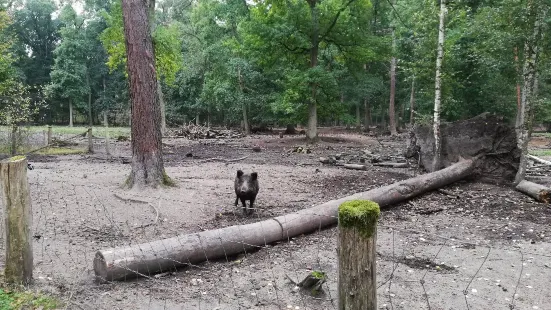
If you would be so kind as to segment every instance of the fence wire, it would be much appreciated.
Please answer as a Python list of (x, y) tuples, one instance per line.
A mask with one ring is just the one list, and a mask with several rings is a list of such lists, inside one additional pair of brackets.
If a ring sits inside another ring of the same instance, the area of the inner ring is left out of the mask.
[[(202, 264), (176, 260), (168, 254), (173, 250), (167, 246), (163, 251), (157, 251), (158, 258), (173, 262), (175, 267), (159, 272), (131, 272), (127, 279), (99, 284), (94, 281), (93, 259), (99, 249), (133, 247), (145, 253), (149, 251), (155, 241), (210, 229), (198, 226), (184, 227), (185, 218), (169, 218), (170, 209), (196, 208), (187, 201), (166, 197), (161, 194), (149, 196), (144, 193), (131, 193), (115, 188), (58, 180), (49, 173), (29, 173), (33, 206), (34, 288), (59, 296), (68, 309), (336, 309), (338, 304), (337, 228), (321, 229), (307, 236), (289, 237), (274, 244), (251, 245), (234, 235), (228, 240), (222, 235), (218, 236), (220, 241), (229, 241), (249, 249), (242, 254), (206, 260)], [(544, 309), (551, 295), (544, 280), (551, 278), (550, 256), (544, 253), (528, 253), (513, 247), (496, 247), (415, 230), (398, 228), (379, 223), (377, 238), (377, 258), (378, 304), (381, 309)], [(298, 288), (296, 284), (313, 271), (323, 271), (328, 275), (320, 294), (315, 296)], [(265, 220), (262, 208), (257, 208), (254, 219), (244, 217), (238, 208), (228, 208), (217, 210), (230, 219), (226, 225), (236, 225)], [(140, 252), (126, 254), (135, 259), (142, 257)], [(186, 238), (180, 237), (179, 246), (184, 247)], [(200, 243), (201, 251), (207, 253), (206, 245)], [(198, 209), (200, 213), (207, 214), (211, 211)]]

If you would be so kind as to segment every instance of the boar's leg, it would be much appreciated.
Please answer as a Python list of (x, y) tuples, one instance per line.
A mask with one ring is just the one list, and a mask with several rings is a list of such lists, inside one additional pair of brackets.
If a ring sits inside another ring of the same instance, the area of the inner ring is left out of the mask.
[(253, 205), (256, 197), (252, 197), (250, 200), (249, 213), (250, 214), (252, 214), (254, 212), (254, 208)]
[(242, 208), (244, 215), (247, 215), (246, 200), (246, 198), (244, 197), (240, 197), (240, 199), (242, 203)]

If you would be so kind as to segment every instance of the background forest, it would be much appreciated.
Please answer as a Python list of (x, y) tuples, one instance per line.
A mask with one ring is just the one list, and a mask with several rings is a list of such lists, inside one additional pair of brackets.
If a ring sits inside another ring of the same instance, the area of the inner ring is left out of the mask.
[[(393, 130), (413, 121), (431, 122), (435, 98), (435, 71), (440, 5), (436, 0), (291, 0), (284, 1), (218, 0), (180, 1), (157, 0), (153, 34), (161, 100), (168, 127), (192, 121), (200, 124), (250, 127), (296, 124), (305, 125), (315, 117), (319, 126), (335, 125), (358, 126), (380, 125)], [(0, 123), (5, 124), (101, 124), (106, 116), (110, 125), (128, 126), (130, 111), (121, 0), (56, 1), (46, 0), (0, 0)], [(548, 0), (455, 0), (447, 3), (442, 81), (442, 119), (450, 121), (471, 117), (483, 112), (494, 112), (513, 121), (522, 100), (523, 68), (530, 64), (529, 47), (535, 47), (536, 78), (534, 84), (533, 114), (537, 124), (551, 124), (550, 53), (551, 36), (546, 35), (549, 18), (532, 12), (547, 12)], [(544, 23), (541, 38), (531, 42), (538, 19)]]

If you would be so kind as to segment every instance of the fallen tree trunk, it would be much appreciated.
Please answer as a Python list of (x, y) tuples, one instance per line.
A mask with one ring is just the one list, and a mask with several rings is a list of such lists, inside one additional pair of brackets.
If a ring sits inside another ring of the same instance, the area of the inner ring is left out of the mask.
[(344, 164), (343, 167), (347, 169), (358, 170), (367, 170), (367, 166), (366, 165), (356, 164)]
[(403, 163), (387, 162), (383, 162), (381, 163), (374, 163), (373, 166), (378, 166), (394, 168), (405, 168), (409, 167), (409, 164), (407, 163)]
[(551, 189), (539, 184), (524, 180), (523, 179), (516, 187), (517, 190), (533, 198), (539, 202), (546, 203), (551, 203)]
[(535, 156), (531, 155), (527, 155), (527, 157), (533, 160), (542, 164), (551, 166), (551, 161), (544, 160)]
[(212, 260), (226, 257), (255, 249), (260, 249), (268, 244), (303, 234), (310, 233), (329, 226), (337, 224), (337, 214), (338, 208), (343, 202), (356, 199), (362, 199), (374, 201), (382, 207), (401, 202), (428, 191), (434, 190), (462, 179), (472, 174), (475, 167), (475, 158), (461, 161), (447, 168), (434, 172), (361, 193), (335, 200), (307, 209), (255, 223), (244, 225), (239, 225), (213, 230), (194, 233), (132, 246), (97, 251), (93, 262), (96, 279), (100, 282), (129, 279), (138, 276), (149, 276), (154, 273), (170, 271), (182, 266), (198, 264), (207, 260)]

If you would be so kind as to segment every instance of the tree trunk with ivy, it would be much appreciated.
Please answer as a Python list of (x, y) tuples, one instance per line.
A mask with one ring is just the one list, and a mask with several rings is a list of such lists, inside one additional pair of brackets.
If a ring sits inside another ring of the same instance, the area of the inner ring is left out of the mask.
[(167, 182), (168, 178), (165, 173), (162, 155), (161, 114), (157, 91), (157, 82), (154, 52), (149, 24), (150, 12), (149, 6), (154, 6), (154, 1), (134, 0), (123, 0), (122, 4), (125, 40), (126, 44), (127, 66), (129, 81), (132, 110), (132, 126), (131, 130), (132, 148), (132, 170), (127, 182), (128, 187), (138, 187), (149, 186), (154, 187)]

